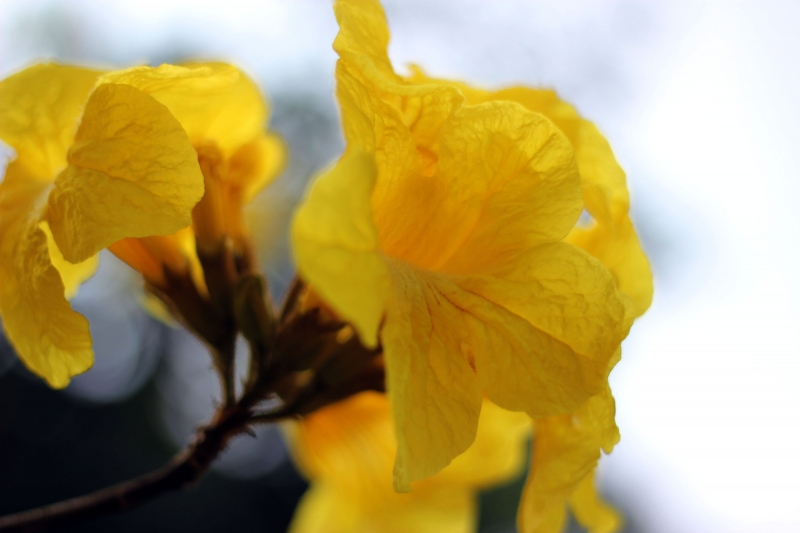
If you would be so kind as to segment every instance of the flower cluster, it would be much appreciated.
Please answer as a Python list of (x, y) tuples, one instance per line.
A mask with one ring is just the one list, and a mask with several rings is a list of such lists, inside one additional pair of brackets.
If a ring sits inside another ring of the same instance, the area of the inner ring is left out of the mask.
[[(242, 208), (281, 171), (287, 155), (279, 138), (263, 129), (269, 111), (255, 85), (235, 67), (214, 62), (106, 72), (49, 64), (32, 67), (0, 82), (0, 138), (17, 152), (0, 186), (0, 312), (6, 334), (27, 368), (58, 388), (93, 364), (88, 323), (67, 301), (96, 268), (98, 251), (107, 248), (140, 273), (153, 299), (206, 343), (223, 385), (224, 400), (213, 424), (194, 449), (220, 444), (253, 423), (292, 417), (286, 428), (297, 465), (313, 481), (296, 514), (292, 531), (471, 531), (476, 521), (476, 491), (515, 477), (525, 465), (527, 441), (533, 440), (528, 477), (518, 514), (520, 532), (560, 532), (568, 509), (592, 532), (615, 531), (621, 520), (594, 492), (593, 476), (601, 450), (609, 453), (619, 439), (608, 378), (632, 323), (650, 304), (653, 280), (630, 219), (625, 177), (601, 133), (552, 91), (518, 87), (489, 91), (429, 76), (416, 66), (407, 77), (396, 73), (388, 57), (389, 29), (378, 0), (337, 0), (334, 10), (341, 29), (335, 41), (337, 94), (347, 146), (339, 161), (315, 179), (294, 217), (291, 236), (299, 276), (280, 311), (273, 309), (242, 214)], [(250, 345), (250, 370), (240, 396), (233, 383), (233, 351), (239, 335)], [(260, 401), (279, 398), (279, 410), (264, 413)], [(577, 224), (584, 210), (592, 223)]]

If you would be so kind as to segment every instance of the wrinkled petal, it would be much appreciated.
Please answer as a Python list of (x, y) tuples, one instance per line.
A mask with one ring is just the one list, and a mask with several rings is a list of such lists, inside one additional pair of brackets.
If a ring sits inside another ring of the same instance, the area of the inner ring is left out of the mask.
[(600, 456), (600, 449), (608, 453), (619, 440), (619, 432), (614, 421), (615, 408), (610, 389), (606, 388), (602, 392), (594, 396), (574, 413), (535, 420), (534, 425), (534, 441), (530, 473), (525, 486), (520, 504), (518, 519), (519, 530), (523, 533), (543, 533), (558, 532), (553, 528), (566, 511), (566, 504), (584, 478), (591, 475)]
[(23, 363), (34, 373), (45, 379), (53, 388), (64, 388), (72, 377), (89, 369), (93, 361), (92, 343), (88, 321), (81, 315), (73, 311), (65, 297), (65, 288), (58, 271), (51, 262), (47, 236), (40, 226), (42, 211), (49, 189), (48, 184), (30, 176), (24, 167), (14, 162), (8, 167), (5, 179), (0, 185), (0, 285), (0, 313), (7, 336)]
[[(625, 298), (617, 291), (614, 281), (607, 269), (596, 260), (576, 247), (563, 243), (554, 243), (533, 248), (517, 257), (513, 263), (502, 264), (493, 268), (491, 276), (470, 276), (458, 283), (461, 287), (480, 295), (522, 317), (539, 329), (568, 345), (590, 364), (591, 368), (602, 368), (611, 358), (628, 332), (630, 321), (626, 319)], [(592, 393), (598, 391), (607, 376), (602, 371), (594, 382)]]
[(471, 319), (443, 295), (434, 276), (398, 263), (392, 265), (393, 291), (381, 337), (385, 355), (387, 391), (392, 405), (398, 443), (394, 474), (394, 486), (399, 491), (408, 491), (411, 482), (437, 473), (471, 445), (475, 437), (481, 405), (481, 394), (470, 351), (471, 347), (464, 338), (463, 328), (476, 326)]
[(383, 317), (386, 300), (389, 290), (389, 275), (385, 260), (379, 252), (377, 231), (373, 222), (370, 200), (376, 173), (373, 159), (366, 154), (354, 151), (345, 155), (336, 166), (315, 181), (304, 202), (295, 214), (292, 230), (292, 236), (298, 272), (345, 319), (352, 323), (367, 346), (376, 346), (379, 325)]
[(109, 73), (101, 79), (101, 83), (124, 84), (132, 86), (149, 95), (168, 108), (185, 130), (194, 145), (211, 140), (218, 146), (226, 159), (243, 145), (261, 136), (269, 111), (256, 84), (236, 67), (223, 63), (210, 62), (206, 63), (190, 63), (184, 66), (162, 65), (156, 68), (140, 67)]
[(418, 170), (392, 180), (385, 179), (382, 165), (373, 203), (382, 248), (387, 254), (423, 268), (459, 273), (480, 271), (489, 265), (511, 260), (519, 251), (543, 242), (558, 240), (567, 233), (579, 216), (581, 208), (580, 184), (568, 143), (548, 121), (513, 104), (491, 103), (481, 107), (460, 109), (443, 125), (435, 176), (426, 176)]
[(413, 67), (409, 81), (420, 84), (447, 84), (457, 88), (464, 96), (468, 105), (477, 105), (494, 101), (510, 101), (519, 103), (527, 109), (543, 115), (553, 122), (566, 136), (574, 148), (576, 162), (580, 173), (584, 201), (587, 210), (597, 222), (591, 229), (576, 228), (569, 236), (568, 240), (598, 258), (612, 271), (621, 291), (632, 299), (634, 317), (641, 316), (651, 304), (653, 290), (652, 274), (628, 215), (629, 198), (625, 176), (605, 138), (591, 122), (581, 118), (574, 107), (561, 100), (553, 90), (513, 87), (493, 92), (475, 88), (461, 82), (430, 78), (418, 67)]
[(482, 389), (493, 402), (506, 409), (526, 412), (533, 417), (549, 416), (572, 411), (580, 406), (600, 387), (608, 373), (607, 360), (595, 361), (577, 353), (567, 345), (505, 308), (469, 290), (469, 278), (449, 278), (443, 275), (427, 274), (428, 285), (435, 290), (437, 301), (457, 310), (452, 316), (442, 316), (439, 328), (452, 330), (455, 341), (448, 346), (450, 358), (466, 357), (474, 366)]
[(99, 257), (95, 255), (82, 262), (75, 264), (66, 261), (58, 248), (48, 225), (46, 221), (41, 221), (40, 228), (46, 233), (51, 263), (58, 270), (65, 288), (65, 297), (70, 300), (77, 292), (79, 286), (96, 272), (99, 262)]
[(608, 371), (608, 359), (595, 361), (575, 353), (570, 347), (535, 327), (523, 318), (492, 302), (459, 286), (460, 280), (411, 268), (401, 263), (392, 263), (394, 293), (381, 337), (387, 363), (387, 389), (392, 402), (398, 434), (398, 454), (395, 469), (396, 486), (402, 489), (411, 481), (435, 474), (471, 444), (475, 433), (482, 389), (492, 401), (507, 409), (526, 412), (532, 416), (547, 416), (571, 411), (577, 408), (602, 386)]
[(621, 515), (600, 498), (594, 485), (594, 471), (581, 481), (569, 500), (570, 509), (578, 522), (590, 533), (615, 533), (621, 529), (623, 521)]
[(128, 85), (104, 84), (97, 87), (87, 103), (83, 118), (68, 156), (69, 165), (57, 178), (48, 203), (47, 219), (58, 247), (69, 262), (81, 262), (121, 238), (173, 234), (191, 223), (191, 210), (203, 195), (203, 181), (196, 155), (183, 129), (166, 108), (144, 93)]
[(389, 39), (389, 30), (384, 12), (378, 0), (337, 0), (334, 5), (334, 10), (340, 30), (333, 44), (334, 49), (342, 58), (347, 60), (374, 78), (384, 77), (395, 82), (400, 78), (395, 74), (387, 54)]
[[(337, 66), (337, 90), (348, 146), (375, 153), (378, 176), (372, 198), (373, 210), (382, 248), (389, 253), (420, 266), (425, 264), (424, 252), (434, 254), (449, 242), (443, 238), (430, 242), (440, 236), (431, 237), (427, 229), (436, 219), (447, 193), (443, 181), (431, 178), (438, 157), (432, 153), (433, 147), (425, 145), (448, 118), (457, 104), (455, 92), (443, 93), (435, 89), (424, 91), (413, 97), (401, 97), (379, 91), (370, 80), (364, 80), (360, 73), (352, 73), (353, 68), (342, 61)], [(414, 130), (410, 129), (404, 121), (403, 111), (390, 100), (404, 100), (418, 100)], [(427, 240), (410, 248), (405, 240), (412, 236), (423, 237)], [(416, 140), (413, 131), (422, 132)]]
[(629, 204), (629, 196), (624, 172), (617, 162), (608, 142), (593, 123), (579, 118), (580, 126), (573, 142), (575, 147), (576, 157), (583, 181), (583, 192), (587, 210), (598, 220), (616, 222), (627, 215)]
[(582, 118), (573, 107), (560, 99), (554, 91), (521, 87), (513, 87), (486, 94), (492, 100), (514, 101), (535, 112), (540, 113), (549, 119), (566, 135), (574, 149), (576, 161), (581, 175), (584, 199), (587, 209), (595, 218), (609, 221), (620, 215), (627, 213), (629, 200), (624, 173), (615, 158), (607, 141), (592, 123)]
[[(441, 216), (451, 218), (450, 226), (464, 228), (457, 233), (448, 232), (455, 242), (448, 250), (453, 254), (442, 267), (445, 271), (457, 273), (474, 273), (514, 258), (516, 254), (544, 242), (557, 241), (567, 234), (579, 217), (582, 206), (580, 182), (569, 143), (549, 121), (512, 103), (494, 102), (459, 110), (443, 128), (437, 175), (447, 182), (447, 200), (449, 209)], [(431, 230), (445, 231), (445, 227)]]
[(515, 102), (536, 113), (540, 113), (554, 123), (559, 130), (567, 137), (574, 149), (576, 162), (581, 176), (584, 200), (588, 211), (597, 219), (607, 222), (620, 219), (628, 212), (629, 197), (626, 185), (625, 175), (615, 158), (608, 142), (591, 122), (580, 117), (574, 107), (560, 99), (554, 91), (547, 89), (537, 89), (526, 87), (511, 87), (495, 91), (489, 91), (475, 88), (461, 82), (432, 78), (428, 76), (418, 67), (414, 66), (409, 80), (416, 83), (431, 83), (446, 84), (456, 87), (465, 97), (468, 105), (477, 105), (493, 101)]
[(597, 223), (589, 229), (575, 228), (566, 240), (583, 249), (601, 261), (609, 270), (613, 276), (620, 291), (631, 299), (634, 317), (641, 316), (651, 304), (653, 295), (653, 279), (649, 263), (642, 249), (630, 219), (626, 216), (616, 224)]
[(38, 64), (0, 81), (0, 138), (16, 151), (16, 162), (30, 178), (48, 181), (52, 181), (58, 172), (66, 166), (66, 153), (73, 139), (83, 107), (101, 72), (88, 69), (52, 64)]

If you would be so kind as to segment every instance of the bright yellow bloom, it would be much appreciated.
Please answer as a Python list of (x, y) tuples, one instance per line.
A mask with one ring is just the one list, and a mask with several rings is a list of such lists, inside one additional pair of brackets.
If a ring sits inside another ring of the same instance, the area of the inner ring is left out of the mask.
[(0, 190), (0, 312), (7, 335), (25, 365), (54, 387), (65, 387), (72, 376), (90, 368), (93, 358), (88, 322), (71, 308), (64, 294), (72, 294), (79, 283), (94, 271), (97, 252), (122, 238), (172, 234), (189, 224), (191, 210), (203, 194), (203, 183), (196, 155), (183, 128), (166, 108), (147, 94), (131, 86), (100, 79), (100, 72), (48, 64), (31, 67), (0, 82), (0, 138), (16, 151), (16, 158), (8, 166)]
[(474, 444), (439, 474), (415, 483), (411, 494), (398, 494), (392, 488), (391, 475), (396, 446), (388, 402), (385, 395), (366, 392), (316, 412), (289, 427), (295, 458), (303, 473), (311, 479), (311, 485), (298, 507), (290, 532), (295, 533), (343, 533), (374, 532), (465, 533), (474, 529), (477, 519), (476, 496), (479, 489), (506, 481), (520, 471), (525, 461), (525, 443), (530, 432), (527, 418), (524, 414), (505, 411), (485, 400)]
[[(256, 84), (234, 66), (222, 63), (191, 63), (182, 66), (164, 65), (157, 68), (137, 67), (108, 74), (106, 80), (128, 84), (150, 95), (167, 108), (183, 127), (197, 153), (205, 183), (205, 195), (193, 212), (192, 227), (166, 240), (124, 241), (115, 245), (111, 250), (157, 285), (163, 283), (160, 260), (175, 269), (190, 268), (198, 285), (203, 288), (204, 282), (195, 252), (196, 244), (207, 251), (212, 251), (226, 235), (232, 238), (238, 255), (251, 261), (241, 209), (279, 174), (286, 162), (286, 151), (279, 137), (263, 129), (270, 111)], [(166, 254), (174, 254), (172, 262)]]
[(507, 101), (519, 103), (529, 110), (544, 115), (567, 137), (573, 147), (580, 176), (585, 207), (594, 221), (587, 227), (574, 227), (566, 239), (602, 261), (611, 272), (621, 292), (630, 298), (635, 316), (641, 316), (650, 305), (653, 293), (652, 273), (640, 245), (628, 213), (630, 202), (624, 172), (618, 163), (607, 141), (591, 122), (582, 118), (571, 105), (561, 100), (552, 90), (523, 87), (512, 87), (494, 91), (481, 90), (460, 82), (430, 78), (414, 65), (410, 79), (417, 83), (447, 83), (459, 89), (470, 106), (493, 101)]
[(199, 286), (204, 286), (195, 250), (195, 234), (211, 249), (227, 234), (245, 258), (247, 254), (240, 208), (275, 176), (286, 160), (282, 143), (262, 129), (268, 110), (254, 83), (233, 66), (217, 63), (179, 66), (141, 67), (106, 73), (53, 65), (38, 65), (0, 82), (0, 138), (17, 151), (17, 158), (9, 165), (0, 192), (0, 310), (8, 337), (27, 366), (55, 387), (65, 387), (72, 376), (90, 368), (93, 358), (87, 321), (71, 309), (66, 299), (95, 269), (97, 252), (106, 246), (157, 286), (164, 284), (164, 267), (176, 272), (191, 269)]
[(471, 106), (459, 88), (450, 83), (404, 79), (395, 73), (386, 54), (389, 32), (378, 1), (338, 1), (335, 7), (341, 30), (333, 46), (341, 57), (337, 65), (338, 94), (348, 149), (336, 167), (317, 180), (295, 218), (293, 237), (300, 275), (343, 317), (353, 324), (366, 345), (382, 344), (387, 365), (387, 387), (397, 431), (396, 488), (408, 491), (411, 482), (436, 473), (473, 443), (484, 393), (502, 408), (544, 417), (572, 412), (605, 387), (610, 362), (630, 327), (633, 312), (626, 297), (618, 291), (610, 272), (595, 258), (563, 240), (573, 228), (583, 208), (581, 180), (569, 140), (549, 120), (513, 101), (491, 101)]
[[(580, 173), (585, 207), (594, 219), (590, 227), (575, 227), (565, 239), (601, 260), (613, 275), (620, 291), (630, 298), (632, 312), (639, 317), (649, 306), (653, 293), (652, 275), (628, 215), (629, 200), (624, 173), (615, 158), (608, 143), (593, 124), (579, 116), (573, 107), (559, 99), (553, 91), (520, 87), (508, 88), (493, 92), (478, 89), (459, 82), (428, 78), (418, 67), (414, 67), (411, 79), (418, 83), (448, 83), (460, 90), (469, 105), (475, 105), (492, 101), (514, 101), (547, 117), (567, 136), (575, 151), (576, 162)], [(520, 507), (519, 530), (525, 533), (556, 533), (562, 529), (568, 504), (581, 524), (594, 533), (605, 533), (617, 530), (622, 523), (617, 514), (598, 500), (593, 488), (593, 473), (602, 449), (609, 454), (619, 438), (614, 419), (614, 401), (607, 387), (572, 414), (534, 420), (535, 441), (530, 474)]]

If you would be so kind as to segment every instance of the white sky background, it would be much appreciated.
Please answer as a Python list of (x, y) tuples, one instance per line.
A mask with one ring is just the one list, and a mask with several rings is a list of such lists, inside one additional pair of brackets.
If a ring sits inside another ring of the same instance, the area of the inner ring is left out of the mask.
[[(397, 0), (385, 3), (393, 33), (392, 55), (396, 65), (417, 62), (432, 74), (495, 86), (516, 82), (553, 86), (606, 133), (629, 175), (634, 213), (656, 274), (657, 292), (652, 309), (633, 329), (622, 362), (611, 376), (624, 440), (604, 464), (604, 482), (620, 498), (641, 531), (660, 533), (751, 533), (800, 531), (800, 361), (800, 295), (797, 208), (800, 197), (800, 36), (800, 6), (797, 2), (590, 0), (547, 1)], [(245, 67), (273, 93), (298, 91), (329, 97), (335, 56), (330, 48), (336, 29), (329, 3), (322, 0), (235, 2), (161, 1), (157, 2), (4, 0), (0, 12), (0, 77), (46, 55), (117, 66), (194, 56), (230, 59)]]

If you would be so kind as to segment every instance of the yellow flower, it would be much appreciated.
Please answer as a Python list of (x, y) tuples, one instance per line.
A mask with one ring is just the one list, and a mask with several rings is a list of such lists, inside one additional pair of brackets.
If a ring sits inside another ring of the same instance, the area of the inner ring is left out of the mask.
[[(419, 67), (413, 67), (412, 80), (418, 83), (447, 83), (459, 89), (470, 106), (492, 101), (514, 101), (549, 118), (567, 136), (575, 151), (576, 162), (580, 173), (585, 207), (594, 219), (589, 227), (575, 227), (565, 239), (601, 260), (612, 274), (619, 289), (630, 301), (630, 309), (637, 318), (649, 307), (653, 292), (652, 275), (628, 214), (629, 200), (624, 173), (615, 158), (608, 143), (593, 124), (579, 116), (573, 107), (559, 99), (553, 91), (523, 87), (513, 87), (492, 92), (475, 88), (459, 82), (428, 78)], [(534, 420), (534, 450), (531, 461), (531, 470), (520, 506), (519, 529), (525, 533), (555, 533), (562, 530), (568, 505), (581, 524), (593, 533), (606, 533), (618, 530), (622, 520), (612, 509), (600, 502), (594, 490), (593, 475), (602, 448), (608, 454), (619, 439), (619, 433), (614, 421), (614, 401), (607, 387), (573, 413)]]
[(234, 66), (222, 63), (190, 63), (181, 66), (163, 65), (157, 68), (137, 67), (108, 74), (104, 77), (111, 82), (128, 84), (150, 95), (167, 108), (183, 127), (196, 151), (205, 182), (205, 194), (193, 211), (192, 227), (166, 239), (128, 240), (115, 244), (111, 250), (156, 285), (164, 285), (161, 262), (177, 270), (189, 268), (197, 285), (204, 290), (204, 281), (195, 251), (196, 247), (209, 252), (220, 246), (225, 235), (231, 237), (237, 255), (248, 269), (253, 260), (241, 209), (276, 177), (285, 165), (286, 151), (279, 137), (264, 130), (269, 110), (256, 84)]
[(291, 533), (350, 533), (378, 531), (382, 532), (459, 533), (473, 530), (477, 519), (476, 496), (479, 489), (503, 482), (517, 474), (525, 462), (524, 446), (530, 431), (525, 414), (504, 411), (485, 400), (474, 444), (439, 474), (415, 483), (411, 494), (398, 494), (392, 488), (391, 475), (396, 445), (388, 401), (384, 394), (365, 392), (316, 412), (288, 427), (295, 458), (301, 470), (311, 481), (311, 485), (301, 501), (290, 529)]
[(341, 30), (333, 46), (341, 57), (337, 65), (338, 95), (348, 149), (338, 164), (316, 181), (294, 219), (293, 238), (299, 273), (341, 316), (353, 324), (366, 345), (382, 344), (387, 365), (387, 388), (397, 432), (395, 488), (408, 491), (411, 482), (436, 473), (473, 443), (484, 393), (498, 406), (542, 418), (574, 411), (605, 386), (610, 362), (628, 330), (633, 314), (626, 297), (618, 291), (610, 272), (595, 258), (563, 240), (573, 228), (583, 208), (581, 180), (569, 140), (549, 120), (513, 101), (490, 101), (471, 106), (459, 88), (450, 83), (404, 79), (395, 73), (386, 54), (389, 32), (378, 1), (338, 1), (335, 7)]
[(191, 210), (203, 193), (202, 175), (188, 137), (176, 119), (152, 97), (129, 85), (99, 80), (101, 72), (48, 64), (31, 67), (0, 82), (0, 138), (16, 151), (16, 158), (8, 166), (0, 190), (0, 312), (7, 335), (25, 365), (54, 387), (65, 387), (72, 376), (90, 368), (93, 358), (88, 324), (84, 317), (72, 310), (65, 295), (72, 294), (79, 283), (94, 271), (97, 252), (122, 238), (172, 234), (189, 224)]
[(409, 79), (416, 83), (446, 83), (458, 88), (470, 106), (492, 101), (507, 101), (519, 103), (527, 109), (545, 116), (565, 135), (572, 145), (581, 180), (583, 198), (586, 209), (593, 219), (589, 227), (574, 227), (565, 240), (580, 247), (601, 261), (612, 273), (620, 291), (631, 299), (634, 316), (641, 316), (652, 302), (653, 288), (652, 274), (647, 259), (642, 250), (628, 213), (630, 202), (624, 172), (618, 163), (607, 140), (591, 122), (582, 118), (572, 106), (559, 98), (553, 90), (524, 87), (510, 87), (495, 91), (482, 90), (460, 82), (430, 78), (417, 66), (412, 66), (412, 74)]

